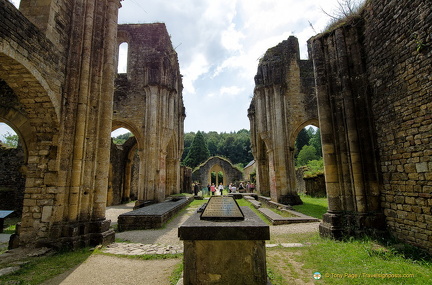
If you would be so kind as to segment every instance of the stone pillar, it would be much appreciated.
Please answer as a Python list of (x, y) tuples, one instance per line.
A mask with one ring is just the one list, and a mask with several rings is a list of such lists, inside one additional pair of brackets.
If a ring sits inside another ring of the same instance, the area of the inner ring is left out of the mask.
[(384, 221), (377, 198), (378, 173), (369, 174), (378, 171), (377, 162), (373, 156), (374, 139), (372, 119), (366, 110), (371, 108), (368, 101), (370, 95), (363, 57), (361, 29), (363, 24), (360, 20), (353, 24), (349, 24), (328, 34), (312, 39), (312, 52), (315, 71), (321, 133), (324, 160), (326, 185), (329, 204), (328, 212), (323, 216), (323, 222), (320, 226), (320, 231), (322, 235), (340, 238), (345, 235), (357, 235), (367, 232), (379, 232), (385, 230)]

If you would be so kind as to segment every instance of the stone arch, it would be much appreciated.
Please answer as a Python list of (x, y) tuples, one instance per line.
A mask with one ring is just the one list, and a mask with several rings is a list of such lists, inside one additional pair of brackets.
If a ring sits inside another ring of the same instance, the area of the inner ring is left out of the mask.
[(20, 234), (21, 243), (29, 243), (34, 240), (36, 233), (39, 237), (46, 236), (51, 224), (50, 218), (52, 214), (55, 197), (55, 192), (47, 193), (47, 189), (53, 189), (57, 186), (58, 164), (59, 115), (60, 111), (59, 98), (51, 88), (50, 84), (35, 65), (10, 46), (0, 45), (0, 78), (12, 91), (14, 101), (12, 105), (8, 102), (1, 104), (2, 119), (13, 127), (22, 140), (26, 156), (25, 163), (23, 169), (25, 173), (25, 183)]
[(140, 176), (141, 178), (140, 169), (141, 159), (143, 156), (140, 145), (142, 145), (141, 135), (131, 124), (118, 121), (113, 121), (112, 130), (122, 127), (128, 129), (133, 135), (121, 146), (111, 143), (110, 167), (109, 184), (108, 188), (107, 205), (114, 205), (130, 201), (132, 195), (132, 198), (136, 198), (138, 190), (136, 187), (140, 185)]
[(209, 178), (212, 170), (222, 170), (224, 174), (224, 179), (226, 176), (226, 183), (230, 182), (239, 181), (242, 179), (242, 172), (233, 166), (231, 162), (228, 159), (220, 157), (211, 157), (205, 162), (199, 166), (199, 168), (192, 173), (192, 180), (197, 181), (202, 185), (206, 185), (210, 182)]
[(289, 143), (290, 147), (294, 147), (296, 139), (300, 131), (306, 127), (306, 126), (311, 125), (315, 126), (315, 127), (319, 128), (319, 123), (318, 118), (314, 118), (306, 121), (295, 127), (290, 138)]

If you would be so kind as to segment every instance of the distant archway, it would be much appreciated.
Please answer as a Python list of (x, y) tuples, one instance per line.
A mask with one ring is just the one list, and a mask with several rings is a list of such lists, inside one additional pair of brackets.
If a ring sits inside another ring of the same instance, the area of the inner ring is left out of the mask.
[(216, 175), (216, 184), (222, 183), (220, 182), (217, 174), (222, 171), (223, 175), (223, 181), (224, 185), (242, 180), (242, 172), (232, 165), (232, 164), (228, 159), (220, 157), (211, 157), (205, 162), (199, 166), (197, 170), (192, 173), (192, 180), (197, 181), (202, 185), (206, 185), (211, 183), (211, 174), (213, 171)]

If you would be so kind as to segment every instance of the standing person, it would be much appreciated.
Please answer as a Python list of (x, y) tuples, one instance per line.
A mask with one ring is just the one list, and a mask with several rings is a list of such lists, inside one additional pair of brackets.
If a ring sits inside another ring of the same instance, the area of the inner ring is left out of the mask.
[(209, 183), (207, 186), (207, 192), (210, 196), (210, 191), (211, 187)]
[(239, 189), (239, 192), (244, 192), (243, 189), (244, 191), (244, 187), (242, 182), (241, 182), (238, 189)]
[(212, 185), (210, 187), (211, 195), (215, 195), (216, 188), (214, 183), (212, 183)]
[(224, 187), (221, 182), (218, 187), (218, 189), (220, 193), (220, 195), (223, 195), (223, 191)]
[(194, 195), (197, 196), (199, 191), (199, 183), (195, 183), (194, 188)]
[(230, 183), (228, 187), (229, 193), (232, 193), (232, 183)]

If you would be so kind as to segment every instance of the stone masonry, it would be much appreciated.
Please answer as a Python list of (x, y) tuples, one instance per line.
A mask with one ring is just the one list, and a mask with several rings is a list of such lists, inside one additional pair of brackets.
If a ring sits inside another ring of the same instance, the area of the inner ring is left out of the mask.
[[(138, 201), (151, 200), (163, 201), (169, 195), (177, 193), (181, 190), (180, 179), (180, 161), (184, 146), (183, 143), (185, 111), (182, 95), (182, 84), (177, 55), (171, 44), (170, 37), (164, 23), (144, 24), (118, 25), (118, 33), (117, 44), (128, 43), (127, 73), (117, 74), (116, 81), (116, 90), (114, 94), (113, 129), (124, 127), (132, 131), (136, 139), (136, 150), (139, 158), (138, 195)], [(124, 186), (131, 179), (130, 175), (125, 177)], [(123, 196), (127, 196), (128, 190), (123, 190)], [(130, 173), (130, 169), (125, 171)]]
[(255, 85), (254, 96), (248, 111), (251, 127), (251, 136), (252, 148), (257, 167), (257, 188), (262, 195), (270, 196), (274, 201), (286, 204), (296, 205), (302, 203), (296, 191), (295, 182), (295, 170), (294, 161), (295, 139), (302, 128), (309, 124), (318, 125), (316, 99), (313, 87), (314, 86), (312, 62), (307, 60), (300, 60), (298, 39), (292, 36), (280, 44), (268, 50), (260, 61), (255, 79)]
[(231, 183), (237, 182), (242, 180), (242, 172), (233, 166), (231, 162), (228, 159), (220, 157), (211, 157), (206, 161), (199, 166), (199, 168), (192, 172), (192, 179), (194, 182), (198, 181), (201, 185), (201, 187), (205, 187), (206, 185), (211, 183), (211, 173), (214, 172), (218, 173), (219, 172), (223, 172), (223, 181), (218, 181), (218, 177), (216, 174), (216, 185), (219, 185), (219, 183), (223, 183), (224, 187)]
[[(428, 1), (368, 0), (360, 13), (346, 19), (337, 26), (310, 39), (308, 44), (310, 57), (313, 62), (316, 94), (325, 168), (325, 178), (329, 207), (320, 226), (320, 234), (336, 238), (366, 234), (389, 233), (399, 239), (432, 252), (432, 233), (430, 226), (432, 219), (432, 76), (432, 7)], [(277, 185), (278, 177), (286, 176), (285, 168), (273, 167), (275, 144), (284, 149), (279, 156), (288, 156), (291, 150), (271, 134), (284, 132), (285, 126), (274, 123), (267, 126), (268, 133), (263, 133), (261, 125), (266, 125), (269, 118), (279, 115), (268, 110), (270, 106), (277, 110), (283, 103), (272, 105), (274, 92), (259, 94), (262, 82), (256, 79), (256, 90), (249, 113), (253, 134), (255, 159), (271, 163), (259, 163), (257, 173), (261, 176), (258, 187), (278, 191)], [(276, 74), (270, 72), (279, 68), (280, 63), (276, 60), (265, 70), (261, 64), (258, 74)], [(287, 47), (273, 56), (281, 58), (290, 51)], [(259, 111), (269, 116), (257, 116)], [(273, 200), (279, 196), (269, 193)]]
[[(316, 76), (322, 138), (325, 157), (325, 172), (329, 202), (329, 210), (321, 227), (321, 233), (333, 235), (338, 231), (347, 232), (347, 227), (342, 223), (351, 220), (354, 231), (378, 230), (386, 227), (391, 234), (404, 241), (431, 250), (432, 246), (432, 232), (428, 226), (432, 220), (431, 205), (432, 112), (431, 89), (432, 62), (431, 57), (432, 8), (426, 1), (368, 1), (361, 14), (340, 27), (311, 39)], [(346, 172), (345, 165), (350, 165), (350, 171)]]

